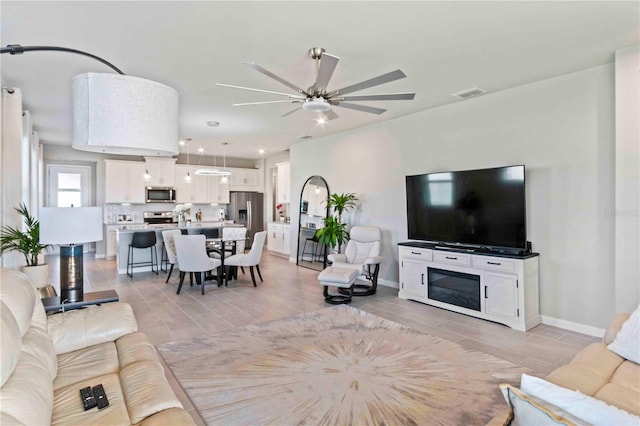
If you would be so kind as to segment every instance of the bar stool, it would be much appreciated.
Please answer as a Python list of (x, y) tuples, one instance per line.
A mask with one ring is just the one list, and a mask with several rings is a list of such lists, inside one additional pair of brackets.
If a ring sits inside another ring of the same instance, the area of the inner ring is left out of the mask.
[[(127, 260), (127, 275), (133, 278), (133, 271), (134, 267), (151, 266), (151, 271), (158, 274), (156, 243), (156, 235), (154, 231), (146, 231), (142, 232), (133, 232), (132, 240), (129, 246)], [(145, 249), (150, 248), (150, 261), (138, 262), (137, 263), (133, 262), (133, 255), (134, 249)], [(154, 265), (156, 268), (154, 271)]]
[(318, 249), (320, 249), (321, 255), (324, 251), (324, 245), (320, 243), (315, 234), (312, 238), (306, 238), (305, 242), (303, 246), (302, 258), (304, 261), (304, 255), (310, 253), (306, 251), (307, 242), (311, 242), (311, 262), (315, 261), (320, 257), (322, 257), (318, 255)]

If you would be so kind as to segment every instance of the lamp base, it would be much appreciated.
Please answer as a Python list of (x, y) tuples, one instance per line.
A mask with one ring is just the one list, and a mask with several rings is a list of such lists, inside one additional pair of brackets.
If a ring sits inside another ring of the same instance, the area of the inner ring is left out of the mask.
[(60, 297), (61, 301), (73, 302), (82, 301), (83, 297), (83, 244), (76, 244), (78, 245), (60, 246)]

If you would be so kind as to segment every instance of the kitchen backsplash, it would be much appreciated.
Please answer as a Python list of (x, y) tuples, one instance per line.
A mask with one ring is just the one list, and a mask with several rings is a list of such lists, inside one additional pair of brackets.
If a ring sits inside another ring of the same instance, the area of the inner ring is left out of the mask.
[[(103, 209), (103, 213), (104, 223), (113, 224), (117, 222), (119, 215), (129, 215), (133, 223), (143, 223), (143, 213), (146, 211), (169, 211), (174, 209), (177, 204), (155, 203), (143, 204), (125, 205), (117, 204), (104, 204)], [(202, 221), (214, 221), (220, 219), (220, 211), (223, 210), (225, 214), (225, 218), (228, 218), (228, 205), (222, 205), (212, 206), (210, 205), (195, 205), (191, 207), (191, 212), (188, 218), (195, 222), (196, 218), (195, 214), (199, 208), (202, 212)]]

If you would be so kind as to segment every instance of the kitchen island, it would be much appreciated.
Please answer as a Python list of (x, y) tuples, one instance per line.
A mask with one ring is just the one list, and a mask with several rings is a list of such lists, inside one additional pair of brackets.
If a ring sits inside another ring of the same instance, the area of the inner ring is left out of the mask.
[[(117, 244), (116, 262), (118, 274), (126, 274), (128, 249), (133, 237), (133, 232), (146, 231), (155, 231), (156, 235), (157, 263), (160, 267), (163, 247), (162, 231), (177, 229), (187, 234), (200, 234), (202, 230), (213, 230), (218, 229), (221, 236), (223, 227), (242, 227), (245, 225), (235, 224), (231, 221), (211, 221), (209, 222), (193, 222), (189, 223), (185, 226), (180, 226), (176, 223), (162, 224), (135, 224), (115, 225)], [(150, 261), (151, 254), (149, 249), (134, 249), (134, 262), (146, 262)], [(151, 266), (145, 267), (136, 267), (134, 272), (151, 271)]]

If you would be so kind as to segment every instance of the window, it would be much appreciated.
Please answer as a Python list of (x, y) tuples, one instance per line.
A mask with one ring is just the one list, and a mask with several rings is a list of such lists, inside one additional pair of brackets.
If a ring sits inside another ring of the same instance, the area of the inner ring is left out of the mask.
[(91, 169), (89, 166), (55, 165), (47, 165), (48, 189), (47, 205), (51, 207), (81, 207), (90, 205), (90, 183)]

